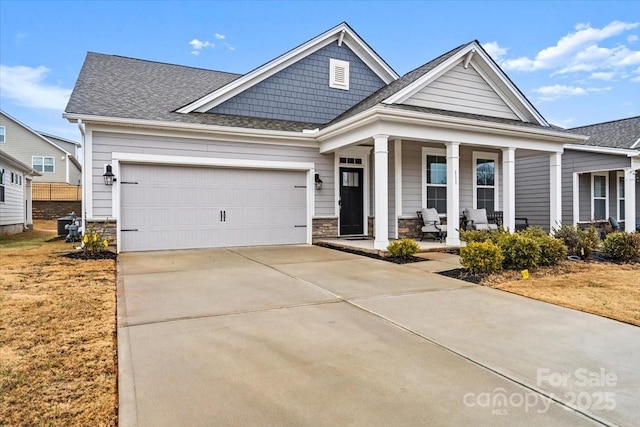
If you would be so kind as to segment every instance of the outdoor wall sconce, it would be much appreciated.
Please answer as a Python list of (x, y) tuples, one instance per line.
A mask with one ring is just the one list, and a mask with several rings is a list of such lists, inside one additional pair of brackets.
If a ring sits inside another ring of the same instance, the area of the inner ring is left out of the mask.
[(106, 165), (106, 170), (103, 176), (104, 181), (105, 185), (110, 186), (114, 185), (113, 184), (115, 180), (116, 181), (115, 177), (112, 171), (112, 166), (110, 165)]
[(320, 179), (319, 174), (315, 174), (315, 186), (316, 190), (320, 190), (322, 189), (322, 185), (323, 181)]

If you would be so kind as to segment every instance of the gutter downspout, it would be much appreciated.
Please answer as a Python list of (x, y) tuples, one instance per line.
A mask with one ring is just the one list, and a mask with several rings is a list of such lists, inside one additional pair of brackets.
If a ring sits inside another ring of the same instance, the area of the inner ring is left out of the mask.
[[(86, 218), (87, 214), (86, 209), (86, 195), (85, 174), (88, 169), (86, 163), (86, 156), (83, 155), (82, 164), (83, 169), (82, 172), (82, 192), (81, 190), (82, 198), (81, 204), (82, 208), (82, 227), (83, 233), (86, 228)], [(81, 134), (81, 142), (84, 150), (85, 144), (85, 128), (84, 124), (81, 119), (78, 119), (77, 123)]]

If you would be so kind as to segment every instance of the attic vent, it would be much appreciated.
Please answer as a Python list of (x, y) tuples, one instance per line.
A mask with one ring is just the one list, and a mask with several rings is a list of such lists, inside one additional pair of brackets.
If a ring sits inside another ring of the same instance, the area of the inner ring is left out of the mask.
[(329, 86), (332, 88), (347, 90), (349, 89), (349, 62), (335, 59), (330, 59), (330, 77)]

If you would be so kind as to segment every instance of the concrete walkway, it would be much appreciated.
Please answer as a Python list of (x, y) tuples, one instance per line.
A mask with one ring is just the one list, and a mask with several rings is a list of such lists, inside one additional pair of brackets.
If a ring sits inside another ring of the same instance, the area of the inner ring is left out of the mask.
[(430, 261), (402, 266), (318, 247), (290, 246), (122, 254), (118, 263), (118, 325), (120, 426), (297, 425), (595, 425), (600, 424), (634, 425), (640, 417), (640, 328), (440, 276), (432, 272), (456, 267), (457, 258), (444, 254), (429, 254)]

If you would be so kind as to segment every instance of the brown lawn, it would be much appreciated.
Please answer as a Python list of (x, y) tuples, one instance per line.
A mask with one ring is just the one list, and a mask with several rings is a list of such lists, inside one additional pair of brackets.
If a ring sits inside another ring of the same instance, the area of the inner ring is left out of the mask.
[(606, 317), (635, 325), (640, 326), (640, 264), (619, 264), (595, 262), (573, 262), (567, 261), (556, 267), (542, 269), (532, 272), (528, 280), (523, 280), (519, 272), (508, 272), (498, 275), (492, 275), (483, 281), (484, 285), (555, 304)]
[(36, 230), (7, 237), (0, 237), (0, 426), (41, 425), (53, 426), (74, 425), (113, 426), (117, 424), (116, 406), (115, 283), (115, 264), (113, 260), (81, 261), (61, 256), (73, 246), (60, 241), (46, 242), (55, 235), (56, 221), (36, 223)]

